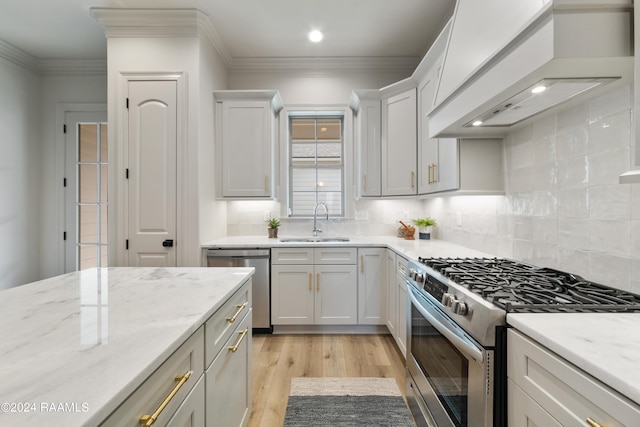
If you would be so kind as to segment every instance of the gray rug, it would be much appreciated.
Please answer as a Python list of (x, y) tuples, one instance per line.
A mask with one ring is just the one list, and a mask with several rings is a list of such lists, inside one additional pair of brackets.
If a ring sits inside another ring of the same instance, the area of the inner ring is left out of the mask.
[(285, 416), (284, 427), (340, 427), (363, 426), (414, 427), (413, 419), (397, 386), (395, 379), (387, 378), (291, 378), (291, 390)]

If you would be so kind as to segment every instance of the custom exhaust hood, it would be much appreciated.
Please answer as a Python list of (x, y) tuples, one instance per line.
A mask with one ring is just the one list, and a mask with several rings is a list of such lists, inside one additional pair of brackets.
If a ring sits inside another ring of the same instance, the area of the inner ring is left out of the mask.
[(435, 107), (428, 113), (430, 137), (501, 136), (545, 112), (551, 113), (633, 80), (633, 2), (629, 0), (495, 0), (479, 2), (475, 0), (458, 0), (434, 103)]

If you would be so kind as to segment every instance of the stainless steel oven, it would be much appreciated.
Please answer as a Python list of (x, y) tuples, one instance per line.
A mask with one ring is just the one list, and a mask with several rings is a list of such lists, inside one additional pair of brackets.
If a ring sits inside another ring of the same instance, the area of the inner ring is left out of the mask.
[(503, 397), (506, 386), (505, 366), (499, 365), (496, 372), (496, 341), (501, 342), (500, 335), (497, 331), (505, 326), (505, 311), (463, 289), (443, 275), (420, 263), (410, 262), (408, 266), (407, 283), (409, 312), (407, 330), (407, 366), (408, 402), (418, 426), (441, 427), (487, 427), (504, 426), (503, 416), (506, 412), (506, 402)]
[(428, 420), (433, 426), (444, 427), (493, 426), (493, 350), (484, 348), (443, 312), (431, 297), (421, 292), (410, 283), (407, 290), (410, 301), (410, 318), (407, 365), (409, 382), (412, 411), (420, 411), (420, 420)]
[(640, 296), (588, 281), (576, 275), (548, 268), (542, 268), (511, 260), (494, 258), (420, 258), (409, 263), (407, 277), (409, 305), (407, 355), (407, 398), (417, 424), (438, 427), (503, 427), (507, 425), (506, 316), (510, 312), (544, 313), (555, 312), (594, 312), (629, 311), (640, 312)]

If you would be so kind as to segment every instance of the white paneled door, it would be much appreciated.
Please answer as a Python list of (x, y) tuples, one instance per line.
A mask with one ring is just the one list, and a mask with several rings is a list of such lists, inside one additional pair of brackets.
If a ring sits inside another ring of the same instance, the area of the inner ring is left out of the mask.
[(128, 84), (128, 178), (128, 266), (176, 266), (177, 196), (177, 80), (131, 80)]

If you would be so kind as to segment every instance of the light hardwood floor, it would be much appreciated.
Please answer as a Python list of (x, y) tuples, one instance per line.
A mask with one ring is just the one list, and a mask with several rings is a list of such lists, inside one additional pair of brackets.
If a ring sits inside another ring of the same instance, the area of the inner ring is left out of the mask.
[(290, 389), (290, 378), (295, 377), (376, 377), (395, 378), (404, 397), (405, 391), (405, 374), (404, 361), (391, 335), (255, 335), (253, 339), (253, 394), (252, 411), (247, 427), (281, 427), (283, 423)]

